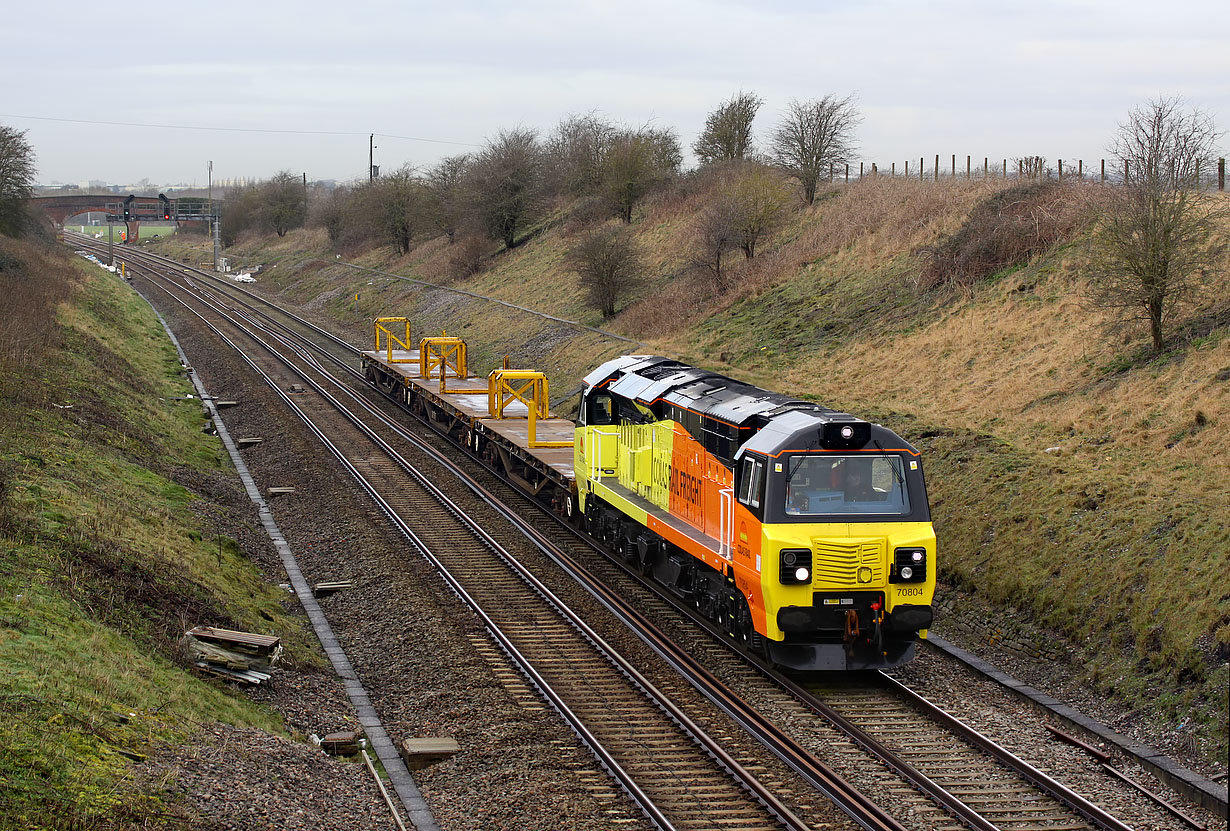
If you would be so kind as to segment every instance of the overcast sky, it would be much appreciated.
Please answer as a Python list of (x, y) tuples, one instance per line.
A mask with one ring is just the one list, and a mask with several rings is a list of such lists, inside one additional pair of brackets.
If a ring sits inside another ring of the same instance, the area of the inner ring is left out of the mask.
[(29, 3), (0, 20), (0, 123), (25, 130), (37, 154), (38, 182), (204, 183), (212, 159), (215, 179), (264, 178), (283, 168), (318, 180), (366, 177), (369, 133), (376, 133), (375, 162), (387, 170), (473, 150), (502, 128), (525, 126), (549, 132), (565, 114), (594, 111), (617, 123), (674, 127), (688, 149), (710, 110), (742, 88), (765, 99), (756, 123), (758, 138), (768, 135), (789, 100), (854, 95), (864, 119), (858, 131), (859, 157), (886, 167), (935, 155), (1000, 159), (1032, 155), (1096, 163), (1128, 111), (1152, 97), (1177, 94), (1230, 127), (1230, 50), (1225, 1), (1083, 2), (970, 0), (861, 2), (834, 0), (550, 2), (352, 2), (215, 0), (204, 4)]

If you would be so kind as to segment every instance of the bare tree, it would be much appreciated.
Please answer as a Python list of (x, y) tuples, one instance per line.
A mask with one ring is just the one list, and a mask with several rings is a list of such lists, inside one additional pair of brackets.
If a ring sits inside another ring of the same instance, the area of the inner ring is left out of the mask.
[(299, 177), (286, 169), (277, 173), (258, 188), (260, 205), (259, 214), (262, 222), (280, 237), (285, 235), (291, 228), (303, 226), (307, 212), (306, 191)]
[(627, 224), (631, 224), (633, 209), (648, 193), (677, 174), (683, 156), (673, 130), (667, 129), (659, 130), (647, 127), (639, 130), (623, 130), (613, 137), (603, 159), (601, 185), (603, 194), (614, 212)]
[(1045, 178), (1049, 178), (1049, 170), (1046, 164), (1046, 159), (1041, 156), (1035, 155), (1016, 158), (1019, 177), (1032, 179)]
[(12, 237), (20, 236), (27, 230), (29, 222), (27, 200), (31, 197), (35, 166), (34, 150), (25, 138), (25, 132), (0, 124), (0, 233)]
[(701, 165), (746, 159), (754, 152), (752, 132), (752, 123), (764, 100), (754, 93), (741, 91), (708, 115), (705, 126), (692, 148)]
[(773, 232), (785, 217), (794, 198), (789, 188), (780, 173), (758, 164), (748, 163), (732, 172), (732, 180), (726, 187), (727, 193), (725, 197), (732, 203), (726, 213), (731, 217), (738, 244), (747, 259), (754, 258), (758, 241)]
[(714, 169), (705, 205), (693, 223), (691, 236), (692, 252), (689, 259), (691, 264), (706, 272), (714, 293), (719, 294), (731, 288), (735, 273), (725, 263), (726, 254), (741, 249), (746, 260), (755, 257), (758, 244), (778, 227), (797, 198), (780, 172), (751, 161)]
[(241, 234), (260, 225), (263, 208), (263, 197), (257, 185), (241, 185), (227, 189), (220, 217), (220, 233), (222, 244), (228, 247), (235, 244)]
[(341, 187), (337, 187), (313, 200), (309, 208), (308, 222), (309, 226), (323, 227), (328, 234), (330, 242), (333, 246), (337, 246), (343, 238), (346, 224), (346, 204), (348, 189)]
[(1230, 214), (1224, 200), (1199, 193), (1198, 164), (1215, 156), (1220, 135), (1211, 117), (1197, 109), (1184, 110), (1182, 98), (1163, 97), (1136, 108), (1119, 130), (1109, 149), (1126, 173), (1124, 187), (1113, 189), (1100, 224), (1092, 274), (1098, 302), (1149, 322), (1154, 353), (1165, 348), (1164, 328), (1179, 303), (1195, 293), (1203, 273), (1213, 265), (1223, 252), (1213, 243), (1215, 227)]
[(588, 234), (568, 252), (568, 265), (579, 275), (581, 284), (587, 291), (589, 302), (601, 312), (605, 320), (615, 315), (619, 301), (645, 281), (643, 254), (627, 229), (615, 226), (603, 228)]
[(408, 164), (377, 179), (367, 188), (368, 216), (376, 236), (391, 245), (396, 255), (401, 256), (409, 251), (426, 220), (428, 195), (426, 186), (418, 177), (414, 168)]
[(509, 248), (516, 246), (518, 236), (541, 209), (543, 190), (543, 159), (536, 132), (531, 129), (518, 128), (502, 131), (484, 147), (471, 165), (467, 176), (469, 213), (477, 224)]
[(465, 213), (463, 186), (466, 171), (470, 161), (468, 153), (444, 158), (428, 171), (426, 180), (431, 198), (431, 214), (438, 229), (446, 235), (450, 245), (455, 243), (457, 232), (463, 221)]
[(799, 179), (803, 187), (805, 202), (813, 205), (820, 178), (833, 166), (844, 164), (854, 151), (854, 130), (862, 120), (852, 96), (840, 98), (830, 95), (818, 100), (804, 101), (792, 100), (770, 140), (770, 155), (779, 166)]
[(545, 151), (548, 161), (550, 185), (553, 192), (576, 196), (590, 196), (599, 189), (604, 159), (617, 131), (616, 127), (593, 112), (582, 115), (570, 115), (563, 118), (545, 143)]
[(690, 259), (692, 264), (708, 273), (712, 290), (715, 295), (730, 288), (730, 275), (723, 262), (725, 255), (739, 247), (741, 238), (736, 226), (733, 200), (726, 198), (715, 198), (710, 201), (696, 218), (693, 227), (693, 252)]

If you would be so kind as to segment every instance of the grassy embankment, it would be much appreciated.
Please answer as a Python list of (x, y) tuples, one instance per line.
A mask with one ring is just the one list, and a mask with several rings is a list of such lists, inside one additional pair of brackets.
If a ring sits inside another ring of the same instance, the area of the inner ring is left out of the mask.
[[(690, 221), (708, 198), (704, 187), (661, 197), (640, 212), (633, 227), (656, 277), (613, 322), (601, 322), (562, 263), (576, 232), (562, 224), (492, 257), (486, 270), (467, 280), (450, 281), (447, 244), (437, 238), (395, 261), (384, 249), (344, 252), (343, 259), (461, 288), (619, 332), (646, 343), (638, 349), (668, 354), (884, 422), (924, 449), (945, 582), (1062, 636), (1063, 650), (1048, 642), (1025, 645), (1047, 655), (1069, 652), (1089, 685), (1150, 717), (1161, 734), (1187, 720), (1188, 748), (1224, 762), (1230, 621), (1225, 530), (1230, 471), (1223, 443), (1230, 393), (1230, 281), (1214, 273), (1196, 301), (1180, 309), (1174, 348), (1157, 358), (1146, 354), (1147, 334), (1135, 325), (1121, 325), (1087, 299), (1088, 226), (1081, 223), (1042, 253), (953, 289), (921, 290), (921, 247), (951, 238), (1005, 185), (995, 182), (926, 183), (881, 179), (848, 186), (800, 212), (741, 269), (735, 290), (716, 295), (688, 264)], [(485, 372), (502, 353), (550, 372), (557, 396), (575, 388), (577, 378), (601, 360), (633, 347), (495, 305), (341, 267), (322, 231), (306, 229), (279, 239), (251, 239), (227, 252), (233, 261), (265, 264), (259, 285), (347, 326), (359, 343), (370, 341), (369, 320), (377, 315), (406, 314), (415, 322), (415, 337), (442, 328), (469, 340), (472, 367)], [(1073, 187), (1071, 212), (1097, 193)], [(179, 246), (180, 255), (193, 261), (201, 255)], [(964, 236), (979, 245), (977, 228)]]
[(281, 635), (291, 662), (318, 663), (305, 628), (281, 608), (283, 594), (262, 580), (234, 540), (220, 533), (231, 511), (203, 494), (239, 490), (238, 481), (218, 440), (203, 434), (200, 402), (181, 398), (194, 391), (150, 308), (113, 275), (61, 251), (0, 239), (0, 829), (122, 827), (164, 823), (175, 814), (153, 787), (133, 785), (132, 760), (159, 743), (185, 741), (199, 722), (221, 722), (281, 731), (280, 720), (222, 685), (199, 678), (177, 659), (176, 641), (188, 627), (211, 624)]

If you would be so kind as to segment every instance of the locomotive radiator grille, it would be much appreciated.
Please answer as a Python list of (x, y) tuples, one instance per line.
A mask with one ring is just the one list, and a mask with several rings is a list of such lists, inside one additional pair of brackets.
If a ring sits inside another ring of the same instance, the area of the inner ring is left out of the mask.
[(871, 540), (844, 542), (821, 539), (813, 539), (815, 582), (827, 584), (854, 587), (883, 583), (885, 578), (884, 563), (884, 542), (880, 540)]

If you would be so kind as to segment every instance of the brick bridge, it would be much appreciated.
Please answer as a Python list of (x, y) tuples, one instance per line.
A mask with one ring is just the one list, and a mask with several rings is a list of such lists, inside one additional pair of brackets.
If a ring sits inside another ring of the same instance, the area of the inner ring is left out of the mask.
[[(209, 218), (208, 204), (202, 199), (170, 199), (140, 196), (121, 196), (117, 194), (36, 196), (30, 200), (30, 205), (46, 214), (57, 227), (62, 227), (68, 218), (89, 212), (104, 212), (123, 222), (125, 204), (127, 203), (130, 223), (135, 224), (141, 221), (174, 221), (179, 225), (187, 223), (206, 223)], [(220, 204), (220, 200), (214, 200), (215, 212)]]

